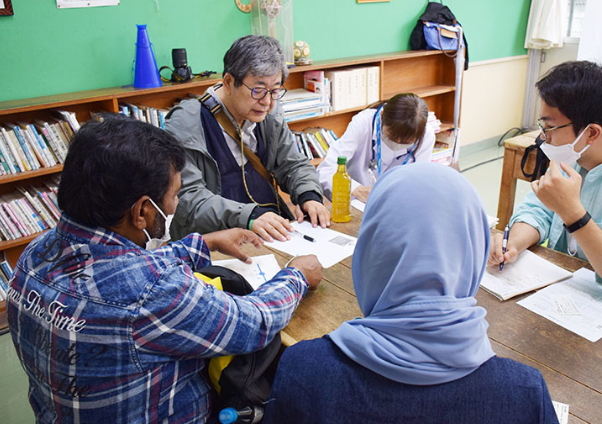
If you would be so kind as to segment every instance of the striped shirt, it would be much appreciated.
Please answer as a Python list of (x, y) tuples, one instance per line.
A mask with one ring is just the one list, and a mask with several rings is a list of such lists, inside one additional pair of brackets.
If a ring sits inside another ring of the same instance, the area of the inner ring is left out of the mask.
[(239, 297), (222, 292), (194, 277), (193, 272), (211, 263), (208, 247), (199, 234), (192, 234), (179, 241), (150, 252), (121, 236), (105, 229), (86, 227), (63, 215), (58, 226), (39, 237), (27, 247), (17, 264), (8, 294), (8, 318), (14, 345), (30, 382), (29, 400), (39, 423), (204, 423), (211, 411), (210, 386), (199, 372), (210, 357), (251, 352), (266, 346), (288, 322), (307, 289), (307, 283), (300, 271), (287, 267), (251, 295)]

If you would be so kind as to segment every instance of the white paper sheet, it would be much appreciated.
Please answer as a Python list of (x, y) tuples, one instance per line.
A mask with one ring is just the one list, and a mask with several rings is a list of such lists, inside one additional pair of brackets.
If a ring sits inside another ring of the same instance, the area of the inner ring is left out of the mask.
[(101, 6), (110, 6), (119, 5), (120, 0), (56, 0), (57, 8), (62, 8), (60, 9), (69, 8), (96, 7)]
[[(595, 281), (595, 272), (583, 268), (574, 273), (572, 278), (546, 288), (516, 303), (535, 313), (544, 317), (590, 341), (595, 342), (602, 338), (602, 286)], [(579, 314), (559, 312), (557, 299), (570, 298), (574, 304)]]
[[(293, 228), (299, 232), (291, 233), (291, 240), (284, 242), (278, 241), (270, 242), (266, 242), (265, 245), (288, 254), (295, 256), (311, 254), (315, 254), (324, 268), (327, 268), (352, 255), (357, 241), (357, 238), (332, 230), (319, 227), (313, 228), (310, 222), (305, 221), (300, 224), (297, 222), (292, 223)], [(303, 235), (309, 236), (315, 239), (314, 243), (304, 239)]]
[(351, 199), (351, 206), (352, 206), (362, 212), (364, 212), (365, 207), (365, 203), (357, 199), (353, 199), (352, 201)]
[(552, 401), (555, 411), (559, 421), (559, 424), (568, 424), (569, 412), (569, 405), (562, 403), (554, 401)]
[(252, 264), (247, 264), (237, 259), (232, 259), (213, 261), (212, 264), (221, 266), (237, 272), (246, 278), (246, 279), (255, 290), (260, 286), (274, 277), (281, 269), (274, 255), (270, 254), (256, 257), (252, 257)]
[(499, 266), (487, 267), (486, 271), (481, 282), (481, 286), (486, 290), (502, 300), (506, 300), (514, 296), (541, 288), (552, 283), (571, 277), (572, 273), (542, 258), (530, 251), (526, 249), (513, 264), (505, 264), (502, 272), (499, 272)]

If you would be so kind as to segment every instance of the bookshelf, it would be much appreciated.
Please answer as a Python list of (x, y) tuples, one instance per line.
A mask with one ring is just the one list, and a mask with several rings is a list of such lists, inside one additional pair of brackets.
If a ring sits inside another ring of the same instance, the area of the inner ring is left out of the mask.
[[(405, 51), (395, 53), (371, 55), (349, 58), (318, 61), (311, 65), (292, 68), (285, 85), (288, 89), (303, 88), (303, 73), (312, 70), (333, 70), (353, 67), (378, 66), (380, 70), (380, 99), (385, 100), (398, 93), (413, 92), (423, 97), (429, 107), (442, 122), (442, 130), (452, 129), (455, 86), (455, 67), (452, 59), (437, 51)], [(158, 108), (171, 108), (175, 102), (191, 93), (201, 95), (206, 89), (220, 80), (221, 74), (205, 79), (182, 84), (166, 83), (161, 87), (149, 89), (135, 89), (131, 86), (107, 88), (33, 98), (0, 102), (0, 124), (18, 121), (33, 122), (35, 118), (50, 119), (52, 109), (61, 109), (76, 113), (78, 122), (86, 122), (90, 117), (90, 112), (118, 112), (120, 103), (126, 102)], [(328, 113), (323, 116), (310, 118), (289, 123), (290, 129), (301, 131), (308, 127), (323, 127), (333, 129), (338, 136), (343, 134), (352, 117), (365, 107), (359, 107)], [(62, 171), (62, 164), (57, 166), (0, 177), (0, 194), (14, 191), (19, 184), (38, 182)], [(28, 243), (41, 233), (14, 240), (0, 242), (0, 249), (13, 266)], [(0, 303), (0, 328), (6, 325), (5, 301)], [(311, 162), (317, 164), (319, 159)]]

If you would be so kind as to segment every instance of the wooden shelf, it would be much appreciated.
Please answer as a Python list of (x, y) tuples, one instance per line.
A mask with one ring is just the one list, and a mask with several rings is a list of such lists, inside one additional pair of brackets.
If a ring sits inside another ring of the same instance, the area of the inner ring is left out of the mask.
[(26, 180), (46, 175), (49, 175), (59, 173), (63, 170), (63, 165), (59, 164), (51, 167), (46, 167), (38, 169), (39, 170), (26, 171), (14, 174), (0, 176), (0, 185), (23, 180)]
[(40, 232), (28, 236), (19, 238), (14, 240), (2, 241), (0, 243), (0, 250), (5, 250), (20, 246), (23, 246), (28, 244), (37, 237), (45, 232), (46, 231)]

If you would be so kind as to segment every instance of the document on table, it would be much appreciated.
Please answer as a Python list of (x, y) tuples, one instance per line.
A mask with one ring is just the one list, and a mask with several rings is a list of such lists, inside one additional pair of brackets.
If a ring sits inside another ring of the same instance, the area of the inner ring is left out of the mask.
[(353, 199), (352, 201), (351, 199), (351, 206), (355, 207), (357, 209), (362, 212), (364, 212), (365, 207), (365, 203), (357, 199)]
[(519, 258), (513, 263), (505, 264), (502, 272), (499, 272), (499, 266), (487, 267), (486, 271), (481, 282), (481, 287), (501, 300), (506, 300), (515, 296), (532, 291), (571, 277), (572, 273), (542, 258), (530, 251), (526, 250), (520, 254)]
[(590, 341), (595, 342), (602, 338), (602, 286), (595, 281), (595, 272), (582, 268), (574, 273), (573, 277), (565, 281), (548, 287), (518, 302), (518, 304), (543, 317), (548, 319)]
[[(267, 242), (264, 245), (294, 256), (311, 254), (315, 254), (324, 268), (328, 268), (342, 260), (352, 255), (357, 241), (357, 238), (329, 229), (320, 227), (314, 228), (308, 221), (304, 221), (300, 224), (297, 222), (292, 223), (293, 228), (298, 232), (291, 233), (291, 239), (284, 242), (279, 241)], [(309, 241), (303, 238), (303, 234), (310, 237), (315, 241)]]
[(559, 423), (560, 424), (568, 424), (569, 410), (569, 405), (562, 403), (554, 401), (552, 401)]
[(259, 286), (273, 278), (281, 269), (274, 255), (272, 254), (267, 255), (252, 257), (252, 264), (247, 264), (237, 259), (232, 259), (213, 261), (212, 264), (221, 266), (237, 272), (243, 276), (251, 285), (255, 289), (259, 288)]

